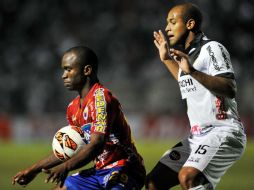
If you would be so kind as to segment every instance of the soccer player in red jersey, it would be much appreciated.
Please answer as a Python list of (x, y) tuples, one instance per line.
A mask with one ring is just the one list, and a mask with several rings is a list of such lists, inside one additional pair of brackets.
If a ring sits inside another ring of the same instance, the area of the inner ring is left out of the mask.
[[(42, 171), (48, 174), (46, 182), (50, 181), (58, 184), (56, 190), (110, 189), (114, 190), (121, 189), (141, 189), (144, 183), (145, 175), (145, 170), (142, 157), (138, 154), (131, 135), (131, 131), (123, 113), (119, 101), (113, 96), (111, 92), (100, 83), (97, 77), (98, 61), (96, 54), (91, 49), (81, 46), (77, 46), (66, 51), (62, 59), (62, 63), (63, 73), (62, 78), (67, 89), (77, 91), (79, 95), (70, 103), (67, 109), (67, 119), (70, 125), (79, 126), (84, 132), (87, 145), (83, 147), (78, 153), (68, 160), (64, 162), (57, 159), (54, 154), (36, 163), (30, 167), (17, 173), (13, 178), (13, 184), (17, 183), (21, 185), (26, 185), (33, 180), (36, 175)], [(69, 171), (77, 169), (86, 165), (93, 160), (95, 165), (92, 169), (83, 170), (77, 174), (68, 176)]]

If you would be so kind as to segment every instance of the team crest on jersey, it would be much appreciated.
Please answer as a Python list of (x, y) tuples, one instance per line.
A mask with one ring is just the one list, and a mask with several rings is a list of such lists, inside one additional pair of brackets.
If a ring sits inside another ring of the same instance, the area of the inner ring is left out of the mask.
[(88, 116), (88, 107), (86, 106), (83, 112), (83, 116), (84, 120), (87, 120)]

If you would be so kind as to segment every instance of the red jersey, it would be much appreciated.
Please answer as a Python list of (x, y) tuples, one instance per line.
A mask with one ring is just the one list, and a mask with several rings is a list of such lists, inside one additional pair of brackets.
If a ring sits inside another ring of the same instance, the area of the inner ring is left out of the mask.
[(77, 96), (69, 105), (67, 109), (67, 117), (69, 124), (81, 127), (85, 134), (86, 143), (90, 143), (90, 135), (93, 133), (99, 133), (105, 135), (106, 142), (102, 153), (94, 160), (96, 169), (103, 169), (115, 167), (120, 166), (125, 166), (130, 159), (130, 156), (135, 156), (137, 160), (140, 169), (144, 170), (142, 157), (138, 154), (135, 146), (131, 136), (131, 131), (129, 126), (121, 109), (121, 106), (118, 100), (113, 96), (111, 92), (99, 83), (95, 83), (86, 96), (82, 104), (80, 104), (80, 96)]

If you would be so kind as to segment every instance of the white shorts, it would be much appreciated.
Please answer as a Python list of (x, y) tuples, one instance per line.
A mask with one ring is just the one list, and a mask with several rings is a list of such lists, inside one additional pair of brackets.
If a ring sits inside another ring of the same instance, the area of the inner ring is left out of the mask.
[(205, 175), (207, 179), (212, 185), (211, 189), (214, 189), (220, 180), (220, 179), (229, 167), (240, 158), (244, 151), (246, 144), (246, 136), (243, 130), (242, 126), (237, 127), (225, 126), (215, 126), (217, 127), (212, 127), (205, 133), (198, 135), (191, 135), (176, 145), (171, 149), (165, 152), (160, 161), (162, 163), (178, 173), (183, 166), (193, 167), (201, 171)]

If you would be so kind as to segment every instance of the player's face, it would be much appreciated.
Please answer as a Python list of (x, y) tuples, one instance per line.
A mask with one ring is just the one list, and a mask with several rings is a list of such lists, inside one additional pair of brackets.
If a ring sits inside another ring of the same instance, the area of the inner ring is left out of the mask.
[(169, 39), (169, 42), (170, 46), (173, 46), (181, 44), (182, 46), (185, 42), (185, 37), (187, 33), (187, 30), (186, 25), (182, 17), (182, 11), (180, 7), (176, 7), (172, 9), (171, 9), (169, 13), (168, 14), (167, 21), (167, 25), (165, 30)]
[(69, 52), (64, 55), (62, 59), (62, 65), (63, 73), (62, 77), (64, 84), (65, 87), (70, 90), (81, 90), (85, 82), (85, 77), (82, 72), (82, 70), (76, 60), (77, 60), (76, 54), (72, 52)]

